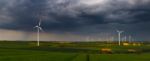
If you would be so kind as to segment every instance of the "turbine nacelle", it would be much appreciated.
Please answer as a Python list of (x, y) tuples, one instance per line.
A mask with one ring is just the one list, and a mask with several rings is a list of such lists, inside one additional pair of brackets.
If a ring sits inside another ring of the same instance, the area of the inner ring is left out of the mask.
[(117, 30), (118, 33), (123, 33), (125, 31), (121, 31)]

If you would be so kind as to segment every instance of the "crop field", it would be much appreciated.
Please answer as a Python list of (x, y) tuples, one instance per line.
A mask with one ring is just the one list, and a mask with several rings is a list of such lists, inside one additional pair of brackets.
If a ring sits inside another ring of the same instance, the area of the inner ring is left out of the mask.
[[(37, 47), (35, 42), (14, 42), (2, 41), (4, 42), (0, 42), (0, 61), (149, 61), (150, 59), (150, 46), (149, 44), (145, 44), (141, 46), (119, 46), (112, 44), (113, 45), (103, 43), (101, 42), (97, 43), (89, 42), (85, 42), (71, 43), (53, 42), (41, 42), (39, 47)], [(100, 50), (104, 48), (111, 49), (111, 53), (107, 52), (104, 53)], [(129, 49), (134, 50), (132, 51), (128, 51)]]

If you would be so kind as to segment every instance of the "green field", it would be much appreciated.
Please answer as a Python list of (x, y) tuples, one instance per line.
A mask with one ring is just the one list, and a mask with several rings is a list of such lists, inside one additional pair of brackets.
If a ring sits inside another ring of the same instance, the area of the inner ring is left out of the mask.
[[(42, 42), (40, 47), (36, 47), (36, 46), (35, 42), (8, 42), (4, 41), (6, 42), (0, 42), (0, 61), (149, 61), (150, 59), (150, 47), (147, 43), (147, 45), (139, 46), (125, 46), (127, 47), (121, 46), (110, 45), (105, 45), (105, 43), (83, 43), (85, 42), (79, 43), (68, 43), (46, 42)], [(113, 53), (109, 54), (102, 54), (100, 51), (101, 48), (111, 48), (113, 51)], [(136, 49), (140, 50), (140, 52), (130, 53), (126, 50), (128, 49)]]

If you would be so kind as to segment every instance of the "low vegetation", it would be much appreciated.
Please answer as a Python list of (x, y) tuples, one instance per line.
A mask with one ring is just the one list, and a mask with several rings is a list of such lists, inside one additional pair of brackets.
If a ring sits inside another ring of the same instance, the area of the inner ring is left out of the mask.
[(0, 61), (145, 61), (150, 60), (150, 45), (147, 43), (140, 46), (118, 46), (118, 45), (114, 43), (110, 44), (106, 44), (105, 42), (41, 42), (39, 47), (36, 46), (36, 42), (19, 42), (15, 41), (11, 42), (5, 41), (1, 41), (0, 44)]

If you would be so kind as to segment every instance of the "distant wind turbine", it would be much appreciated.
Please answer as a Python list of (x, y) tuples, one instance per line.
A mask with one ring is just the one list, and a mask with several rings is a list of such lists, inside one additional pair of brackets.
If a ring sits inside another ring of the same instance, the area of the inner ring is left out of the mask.
[(127, 37), (125, 35), (125, 41), (124, 39), (125, 43), (127, 41)]
[(122, 41), (126, 42), (127, 41), (127, 37), (125, 35), (122, 39)]
[(40, 18), (38, 25), (37, 25), (33, 28), (37, 28), (37, 46), (40, 46), (40, 42), (39, 44), (40, 40), (40, 31), (42, 31), (41, 23), (41, 19)]
[(114, 37), (112, 35), (111, 40), (112, 41), (114, 41)]
[(121, 44), (121, 33), (125, 32), (123, 31), (121, 31), (117, 30), (118, 34), (118, 39), (119, 43), (118, 41), (119, 47)]
[(132, 38), (130, 34), (129, 39), (129, 43), (131, 43), (131, 40)]

